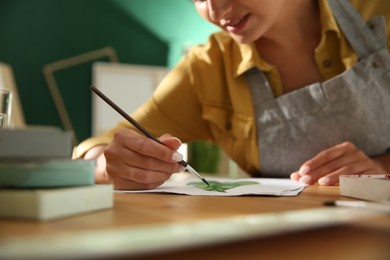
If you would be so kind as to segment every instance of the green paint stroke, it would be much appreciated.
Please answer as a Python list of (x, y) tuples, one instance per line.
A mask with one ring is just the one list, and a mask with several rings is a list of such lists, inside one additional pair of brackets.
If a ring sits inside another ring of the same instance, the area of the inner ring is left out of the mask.
[(207, 182), (211, 185), (209, 186), (202, 182), (191, 182), (186, 184), (194, 187), (208, 191), (225, 192), (226, 192), (226, 190), (241, 186), (248, 185), (259, 184), (261, 183), (251, 181), (231, 182), (221, 182), (213, 181), (209, 181)]

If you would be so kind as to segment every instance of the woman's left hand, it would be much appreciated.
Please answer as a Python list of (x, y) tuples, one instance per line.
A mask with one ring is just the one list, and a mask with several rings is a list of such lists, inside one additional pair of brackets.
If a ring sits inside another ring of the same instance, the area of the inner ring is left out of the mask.
[(306, 184), (313, 184), (317, 182), (321, 185), (337, 185), (339, 182), (339, 175), (366, 174), (385, 174), (387, 173), (384, 165), (369, 157), (362, 151), (357, 148), (352, 142), (345, 142), (322, 151), (316, 156), (302, 164), (299, 171), (292, 173), (290, 177), (294, 180)]

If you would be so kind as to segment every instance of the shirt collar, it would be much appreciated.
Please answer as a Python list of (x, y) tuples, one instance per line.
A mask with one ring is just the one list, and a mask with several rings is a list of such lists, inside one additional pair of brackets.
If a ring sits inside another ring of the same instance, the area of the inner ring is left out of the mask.
[(338, 26), (332, 11), (329, 4), (327, 0), (318, 0), (319, 8), (320, 12), (320, 16), (322, 27), (322, 35), (326, 35), (327, 32), (331, 32), (332, 31), (336, 33), (338, 38), (340, 38), (341, 34), (340, 30)]
[(264, 71), (269, 71), (272, 69), (272, 65), (271, 65), (261, 58), (258, 53), (254, 44), (238, 44), (238, 53), (233, 57), (234, 61), (234, 64), (236, 64), (235, 71), (235, 75), (233, 76), (237, 77), (241, 75), (250, 69), (256, 67), (261, 70)]

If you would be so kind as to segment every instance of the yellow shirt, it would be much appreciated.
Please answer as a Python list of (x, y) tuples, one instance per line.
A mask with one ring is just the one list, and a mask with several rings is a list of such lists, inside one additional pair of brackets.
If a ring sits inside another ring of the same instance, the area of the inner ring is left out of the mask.
[[(184, 142), (199, 140), (210, 140), (218, 144), (243, 169), (249, 173), (254, 174), (260, 169), (258, 158), (257, 133), (252, 102), (249, 89), (244, 74), (250, 68), (257, 67), (264, 71), (276, 95), (282, 95), (282, 84), (276, 68), (266, 62), (259, 57), (253, 44), (238, 44), (224, 32), (219, 32), (210, 36), (207, 44), (195, 47), (185, 56), (161, 83), (151, 98), (131, 115), (155, 136), (159, 136), (164, 133), (169, 133), (179, 138)], [(322, 38), (315, 51), (315, 58), (319, 70), (324, 80), (331, 78), (352, 66), (357, 61), (357, 57), (338, 27), (326, 0), (319, 0), (322, 29)], [(390, 1), (380, 0), (352, 0), (353, 5), (357, 8), (365, 20), (377, 15), (386, 15), (388, 45), (390, 41)], [(105, 134), (87, 139), (74, 149), (73, 158), (80, 158), (93, 146), (110, 142), (113, 133), (119, 128), (134, 128), (126, 121), (121, 121), (117, 126)]]

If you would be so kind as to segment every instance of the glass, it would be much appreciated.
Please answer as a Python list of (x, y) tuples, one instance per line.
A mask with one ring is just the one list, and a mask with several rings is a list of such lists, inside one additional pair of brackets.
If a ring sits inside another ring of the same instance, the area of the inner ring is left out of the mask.
[(0, 129), (7, 128), (10, 124), (11, 103), (11, 91), (7, 89), (0, 89)]

